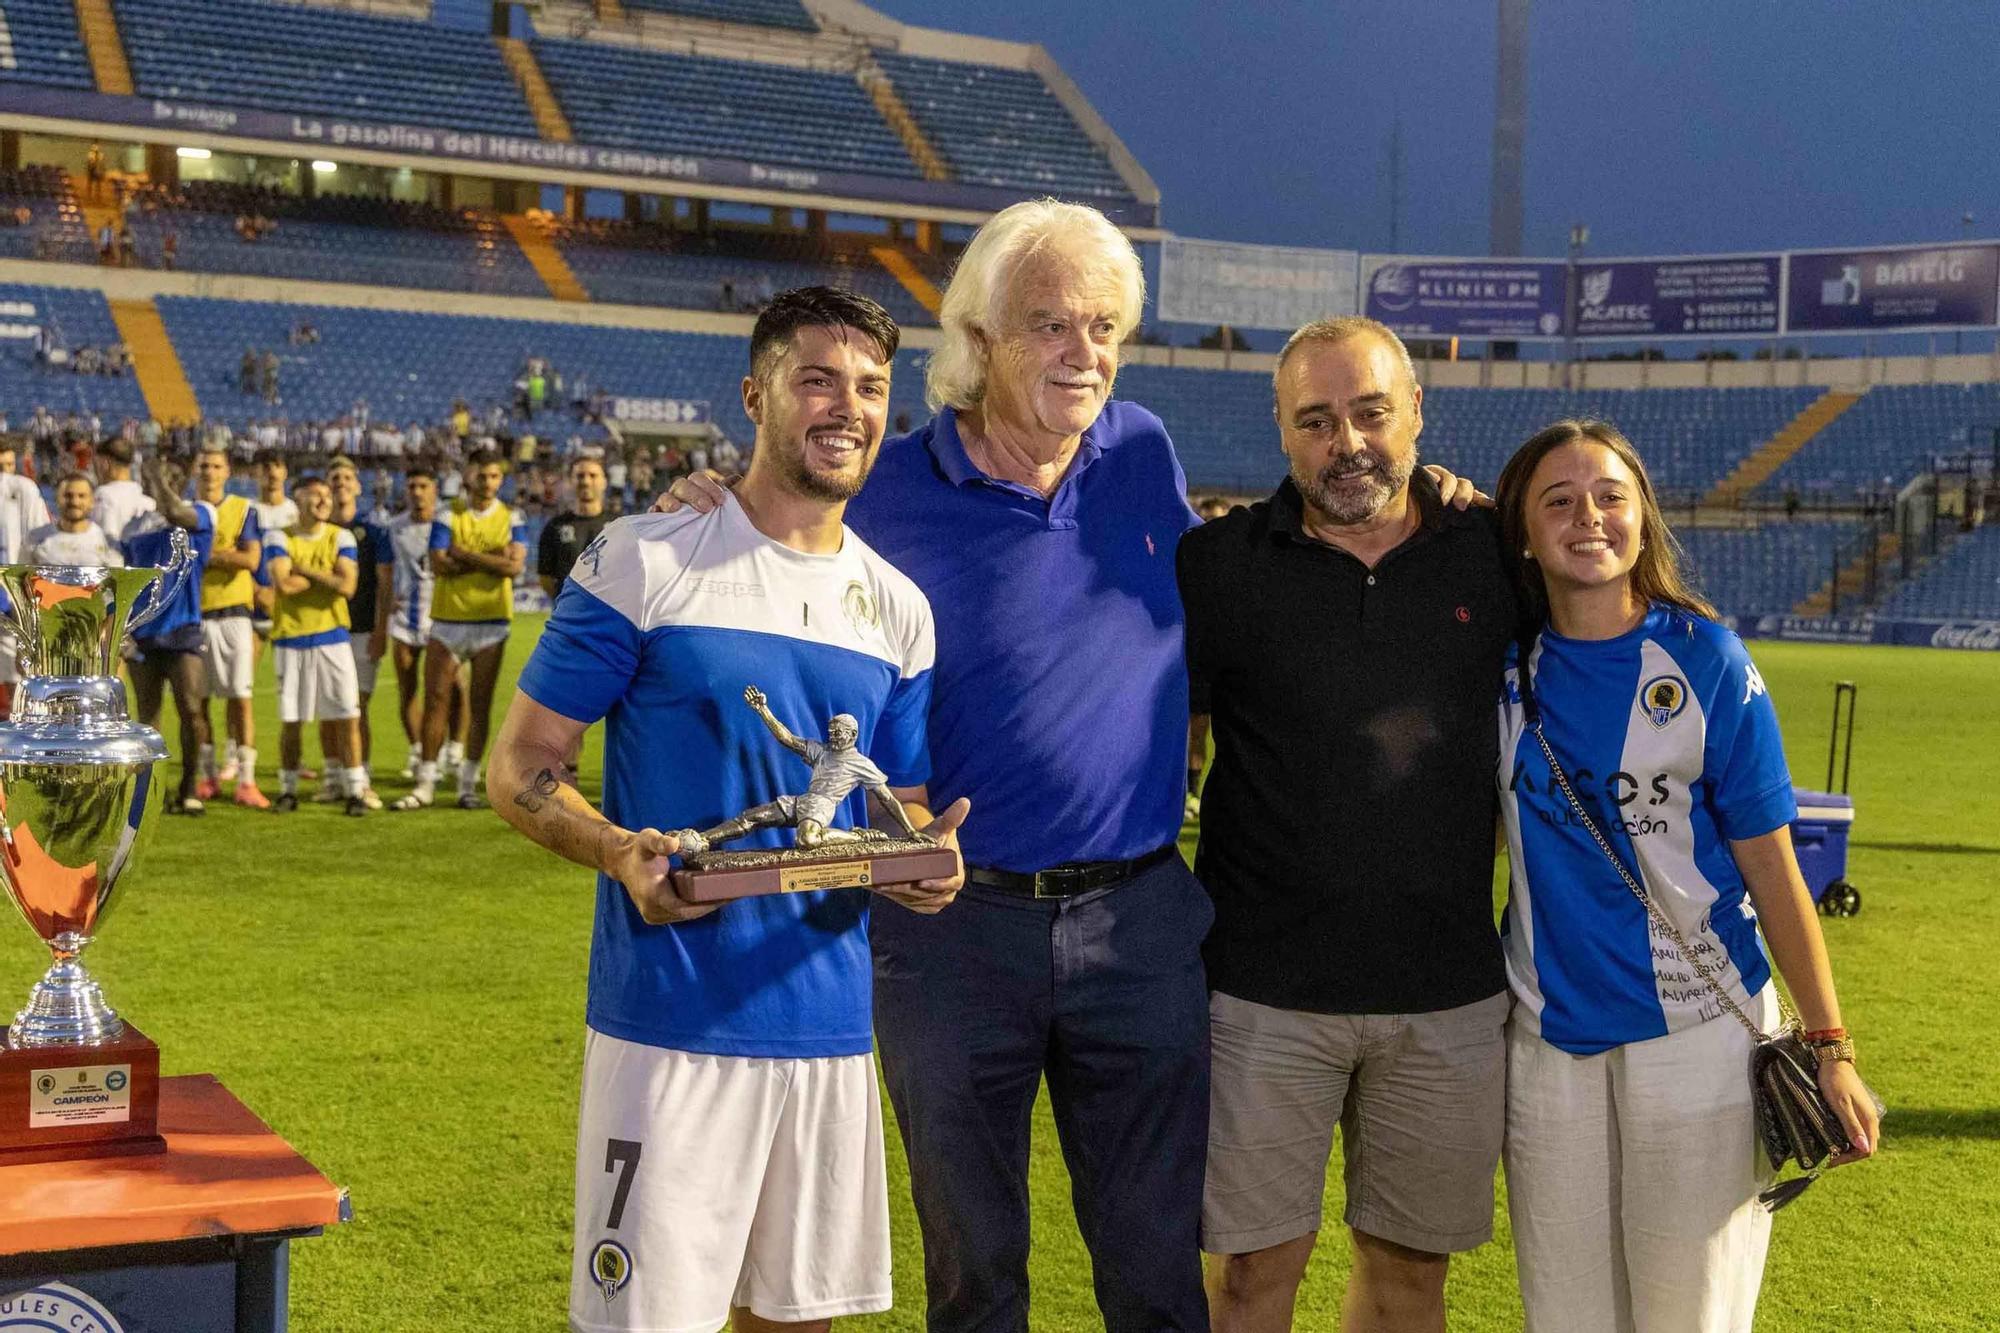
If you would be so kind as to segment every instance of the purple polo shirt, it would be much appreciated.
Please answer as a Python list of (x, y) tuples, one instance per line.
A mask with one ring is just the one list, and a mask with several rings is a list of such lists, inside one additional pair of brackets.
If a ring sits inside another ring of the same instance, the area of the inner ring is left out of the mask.
[(1185, 477), (1161, 420), (1137, 405), (1112, 400), (1085, 435), (1070, 470), (1052, 497), (987, 476), (970, 463), (949, 407), (915, 433), (886, 442), (868, 484), (845, 511), (848, 525), (924, 591), (933, 609), (938, 644), (928, 731), (933, 808), (965, 795), (973, 802), (960, 842), (967, 863), (1027, 873), (1069, 861), (1130, 859), (1176, 840), (1183, 813), (1188, 696), (1174, 550), (1182, 533), (1199, 522), (1185, 500)]

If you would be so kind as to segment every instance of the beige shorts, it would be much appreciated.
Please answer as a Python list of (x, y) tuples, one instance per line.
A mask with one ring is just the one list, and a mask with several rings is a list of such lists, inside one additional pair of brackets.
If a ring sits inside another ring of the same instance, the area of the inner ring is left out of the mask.
[(511, 629), (511, 623), (506, 621), (484, 622), (457, 622), (433, 620), (431, 624), (429, 642), (441, 645), (459, 662), (469, 661), (478, 654), (489, 649), (506, 645)]
[(1506, 992), (1450, 1010), (1408, 1015), (1329, 1015), (1272, 1008), (1217, 992), (1211, 995), (1211, 1121), (1202, 1218), (1202, 1249), (1217, 1254), (1249, 1254), (1321, 1229), (1325, 1175), (1337, 1123), (1342, 1131), (1347, 1226), (1381, 1239), (1432, 1254), (1470, 1250), (1492, 1238), (1494, 1179), (1504, 1136), (1506, 1054), (1505, 1023), (1512, 1002)]

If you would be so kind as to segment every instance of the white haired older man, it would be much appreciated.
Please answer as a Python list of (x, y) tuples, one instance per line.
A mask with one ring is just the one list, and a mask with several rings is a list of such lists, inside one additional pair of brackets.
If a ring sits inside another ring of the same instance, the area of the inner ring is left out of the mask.
[[(1046, 1075), (1105, 1326), (1112, 1331), (1208, 1328), (1197, 1246), (1208, 1113), (1208, 1002), (1200, 951), (1213, 908), (1175, 849), (1183, 803), (1188, 694), (1173, 554), (1181, 533), (1195, 524), (1181, 470), (1161, 421), (1140, 407), (1110, 400), (1121, 344), (1141, 316), (1143, 273), (1129, 241), (1095, 209), (1047, 200), (1010, 206), (983, 225), (961, 259), (940, 311), (945, 340), (928, 367), (932, 422), (885, 447), (869, 487), (848, 504), (848, 525), (926, 591), (936, 614), (939, 651), (929, 729), (934, 791), (970, 796), (980, 814), (961, 833), (968, 880), (954, 908), (931, 918), (888, 912), (874, 917), (876, 1040), (907, 1152), (924, 1243), (930, 1329), (1026, 1330), (1030, 1235), (1027, 1171), (1032, 1105)], [(706, 506), (715, 490), (685, 479), (672, 495)]]

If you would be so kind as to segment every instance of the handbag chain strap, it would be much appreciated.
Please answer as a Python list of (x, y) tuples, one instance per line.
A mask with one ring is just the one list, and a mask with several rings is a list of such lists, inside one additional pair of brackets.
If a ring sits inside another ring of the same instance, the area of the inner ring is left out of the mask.
[[(1531, 724), (1532, 730), (1553, 775), (1575, 814), (1628, 888), (1643, 904), (1652, 921), (1667, 938), (1677, 946), (1682, 957), (1714, 992), (1728, 1012), (1760, 1043), (1768, 1039), (1767, 1035), (1749, 1018), (1650, 895), (1628, 870), (1577, 797), (1544, 734), (1540, 718), (1536, 717)], [(1793, 1021), (1780, 998), (1783, 1026), (1792, 1027)]]

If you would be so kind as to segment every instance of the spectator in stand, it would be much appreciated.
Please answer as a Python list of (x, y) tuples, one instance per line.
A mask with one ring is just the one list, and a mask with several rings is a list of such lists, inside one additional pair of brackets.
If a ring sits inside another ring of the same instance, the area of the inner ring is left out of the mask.
[(649, 507), (656, 493), (655, 484), (655, 467), (650, 446), (642, 446), (635, 450), (629, 473), (630, 482), (635, 498), (635, 507), (642, 509)]
[(100, 143), (93, 141), (87, 150), (85, 167), (86, 185), (86, 199), (91, 202), (99, 202), (103, 194), (106, 175), (106, 159)]
[(744, 462), (741, 451), (734, 442), (725, 437), (717, 441), (711, 457), (711, 465), (717, 471), (727, 476), (740, 475), (744, 466)]
[(55, 520), (28, 534), (25, 558), (27, 563), (99, 567), (120, 567), (124, 563), (121, 555), (90, 516), (95, 487), (87, 473), (75, 472), (64, 477), (56, 488), (57, 512)]
[(239, 364), (239, 392), (247, 396), (258, 392), (258, 381), (260, 362), (257, 352), (251, 348), (246, 348)]
[(585, 457), (573, 461), (568, 473), (571, 496), (570, 508), (551, 517), (541, 533), (537, 555), (538, 575), (541, 586), (552, 602), (581, 551), (593, 541), (611, 519), (605, 510), (606, 474), (600, 459)]
[(276, 404), (279, 400), (279, 380), (280, 364), (278, 356), (274, 351), (266, 351), (263, 356), (260, 369), (260, 388), (263, 399), (268, 404)]
[(177, 270), (178, 250), (178, 233), (170, 227), (163, 231), (161, 242), (161, 266), (163, 270), (170, 272)]
[(628, 472), (623, 445), (615, 443), (606, 451), (605, 464), (609, 494), (616, 496), (621, 507), (624, 503)]
[(455, 440), (463, 442), (470, 436), (472, 426), (470, 409), (464, 400), (458, 399), (453, 402), (450, 420), (450, 431)]
[[(17, 466), (23, 442), (16, 436), (0, 436), (0, 565), (25, 560), (29, 535), (50, 522), (50, 515), (40, 490), (31, 479), (18, 473)], [(0, 620), (0, 720), (10, 713), (13, 692), (18, 676), (16, 657), (18, 641), (8, 621)]]
[(155, 499), (132, 477), (135, 454), (133, 442), (120, 436), (106, 441), (98, 451), (96, 461), (99, 480), (90, 515), (93, 522), (114, 542), (122, 542), (128, 524), (141, 513), (156, 508)]

